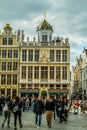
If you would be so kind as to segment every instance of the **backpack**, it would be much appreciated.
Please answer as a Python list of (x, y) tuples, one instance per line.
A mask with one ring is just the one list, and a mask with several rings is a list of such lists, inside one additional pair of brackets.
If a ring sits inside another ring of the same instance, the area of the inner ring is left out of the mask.
[(16, 104), (13, 108), (13, 113), (17, 112), (19, 108), (18, 109), (18, 104)]
[(6, 102), (3, 110), (5, 111), (8, 111), (8, 106)]

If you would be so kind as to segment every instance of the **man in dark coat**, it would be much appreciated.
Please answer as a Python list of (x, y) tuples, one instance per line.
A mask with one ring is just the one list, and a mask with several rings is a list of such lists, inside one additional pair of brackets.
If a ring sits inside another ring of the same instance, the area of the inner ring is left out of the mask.
[(35, 124), (39, 126), (41, 125), (42, 113), (44, 113), (44, 105), (42, 101), (41, 96), (38, 96), (38, 98), (35, 102), (34, 106), (35, 120)]

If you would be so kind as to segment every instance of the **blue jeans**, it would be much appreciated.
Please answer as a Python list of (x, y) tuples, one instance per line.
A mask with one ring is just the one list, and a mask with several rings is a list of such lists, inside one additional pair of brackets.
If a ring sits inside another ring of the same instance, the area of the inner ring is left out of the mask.
[(41, 124), (42, 114), (35, 114), (35, 124), (38, 124), (40, 127)]

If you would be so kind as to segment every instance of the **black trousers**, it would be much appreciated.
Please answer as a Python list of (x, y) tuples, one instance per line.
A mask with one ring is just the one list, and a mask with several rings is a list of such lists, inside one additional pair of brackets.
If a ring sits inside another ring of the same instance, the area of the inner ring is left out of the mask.
[(21, 118), (22, 112), (20, 111), (18, 111), (14, 113), (14, 127), (18, 126), (17, 125), (17, 119), (19, 119), (19, 123), (21, 127), (22, 123)]

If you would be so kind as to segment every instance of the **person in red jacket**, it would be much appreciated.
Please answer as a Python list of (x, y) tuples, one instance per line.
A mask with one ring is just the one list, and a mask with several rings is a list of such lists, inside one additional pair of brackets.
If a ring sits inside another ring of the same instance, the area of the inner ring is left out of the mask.
[(74, 114), (78, 114), (78, 109), (80, 105), (79, 101), (77, 100), (74, 105), (75, 106), (74, 110)]

